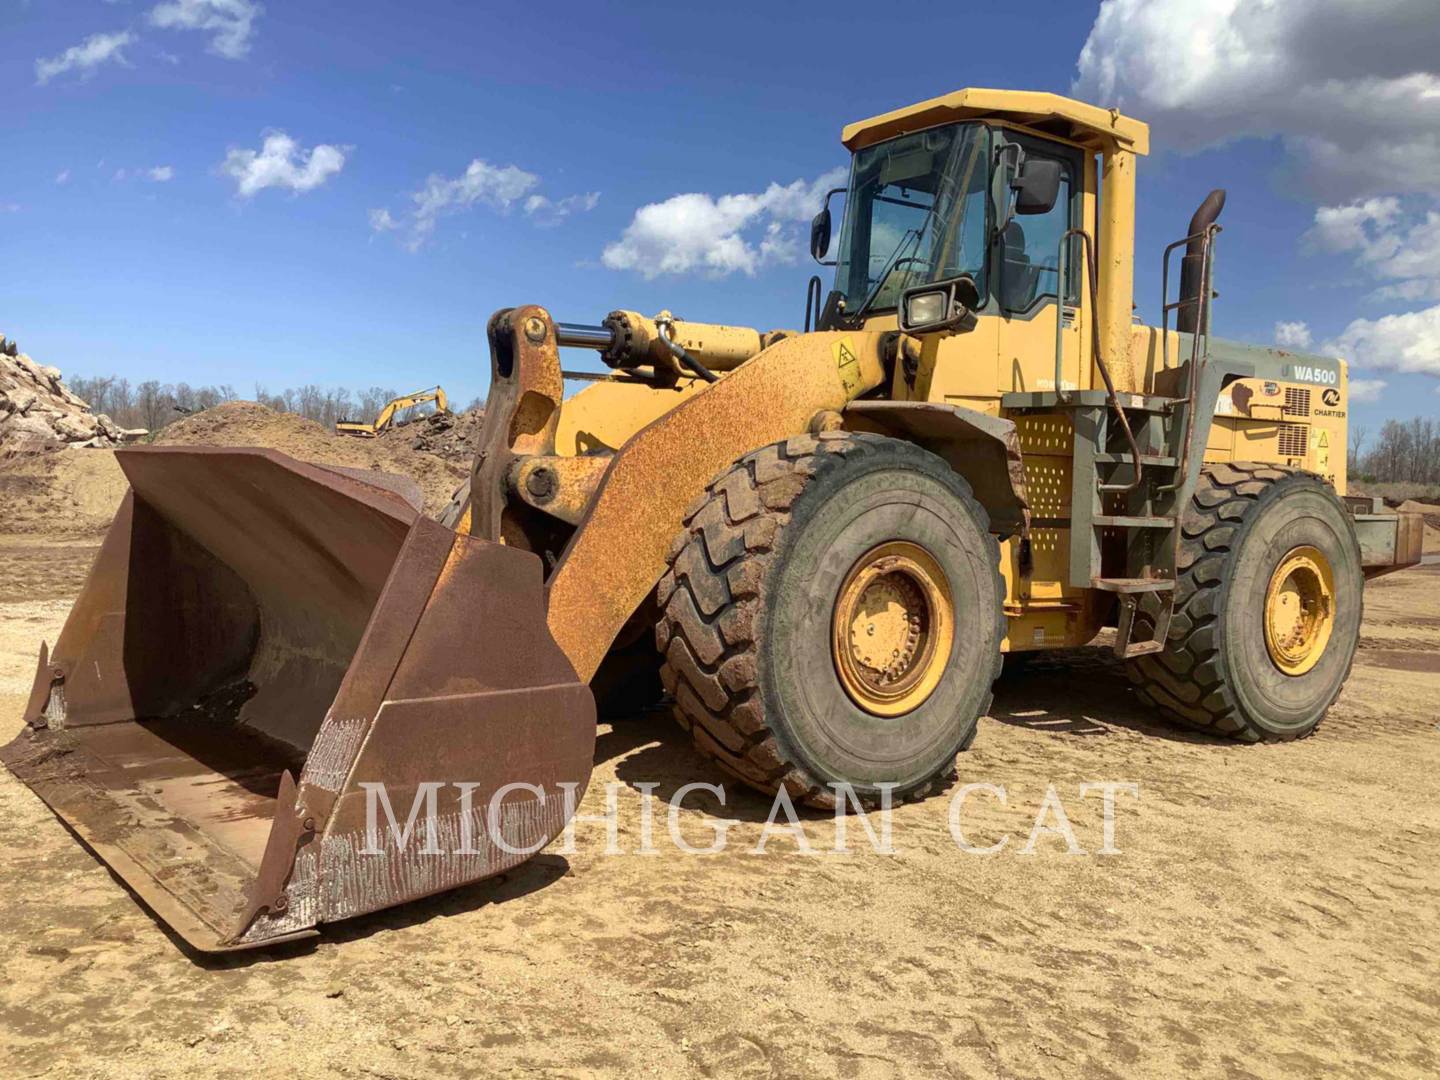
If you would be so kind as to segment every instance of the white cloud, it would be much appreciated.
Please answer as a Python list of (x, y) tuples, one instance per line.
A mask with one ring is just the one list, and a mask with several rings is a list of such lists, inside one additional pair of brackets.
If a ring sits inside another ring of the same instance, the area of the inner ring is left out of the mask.
[(1356, 365), (1369, 369), (1424, 373), (1440, 376), (1440, 305), (1417, 311), (1387, 315), (1375, 320), (1361, 318), (1353, 321), (1336, 337), (1322, 346), (1324, 352), (1344, 357)]
[(21, 210), (20, 204), (12, 202), (0, 204), (0, 211), (8, 213), (15, 213)]
[(432, 173), (419, 190), (410, 195), (413, 206), (403, 222), (385, 209), (370, 210), (370, 226), (375, 232), (406, 231), (405, 245), (413, 251), (422, 246), (434, 232), (439, 218), (481, 205), (501, 213), (507, 213), (518, 204), (523, 213), (541, 225), (556, 225), (574, 213), (592, 210), (599, 201), (598, 191), (554, 200), (534, 190), (541, 184), (540, 177), (514, 165), (495, 166), (477, 157), (470, 162), (464, 173), (454, 178)]
[(569, 196), (553, 201), (544, 195), (533, 194), (526, 198), (523, 207), (525, 214), (535, 219), (537, 223), (543, 226), (557, 225), (574, 212), (587, 212), (594, 209), (600, 199), (598, 191), (582, 194)]
[(173, 166), (167, 165), (151, 167), (146, 174), (151, 181), (158, 182), (167, 182), (173, 179), (175, 172)]
[(1304, 236), (1307, 247), (1323, 252), (1353, 254), (1356, 267), (1383, 283), (1371, 295), (1372, 299), (1414, 302), (1440, 298), (1440, 211), (1406, 214), (1399, 199), (1387, 196), (1341, 206), (1321, 207), (1315, 213), (1315, 224)]
[(136, 39), (134, 34), (127, 30), (108, 34), (101, 33), (90, 36), (80, 44), (69, 48), (56, 57), (37, 59), (34, 64), (37, 84), (43, 85), (56, 76), (73, 71), (79, 72), (82, 77), (89, 77), (98, 66), (112, 61), (123, 65), (127, 64), (122, 50), (133, 43)]
[(1385, 380), (1375, 379), (1351, 379), (1348, 383), (1348, 390), (1349, 398), (1352, 403), (1372, 403), (1379, 400), (1383, 391), (1388, 384)]
[(297, 141), (282, 131), (266, 132), (260, 151), (232, 147), (220, 167), (221, 171), (236, 181), (238, 196), (247, 198), (268, 187), (287, 188), (297, 193), (313, 190), (342, 170), (349, 148), (322, 143), (307, 151), (301, 148)]
[(721, 277), (737, 271), (751, 275), (766, 264), (794, 262), (802, 249), (797, 224), (815, 214), (825, 191), (843, 182), (846, 170), (837, 168), (810, 182), (799, 180), (787, 185), (772, 183), (763, 192), (716, 195), (686, 192), (639, 208), (619, 239), (605, 248), (600, 261), (611, 269), (636, 270), (646, 278), (699, 271)]
[(1312, 343), (1312, 333), (1307, 323), (1303, 321), (1279, 321), (1275, 323), (1274, 334), (1274, 340), (1277, 345), (1283, 348), (1300, 349), (1308, 349)]
[(539, 177), (513, 165), (494, 166), (478, 158), (471, 161), (463, 174), (455, 178), (447, 178), (439, 174), (430, 174), (422, 188), (412, 195), (415, 206), (412, 223), (416, 241), (421, 242), (433, 232), (438, 218), (471, 207), (478, 203), (502, 212), (507, 211), (539, 184)]
[(249, 53), (255, 20), (265, 8), (254, 0), (165, 0), (150, 11), (149, 20), (152, 25), (164, 29), (201, 31), (212, 35), (207, 50), (226, 59), (241, 59)]
[(55, 176), (54, 183), (58, 185), (64, 185), (70, 180), (71, 174), (69, 168), (63, 169)]
[(1440, 23), (1432, 0), (1105, 0), (1080, 56), (1073, 93), (1096, 104), (1120, 107), (1152, 123), (1158, 142), (1193, 151), (1240, 137), (1281, 137), (1298, 181), (1332, 202), (1385, 191), (1440, 193)]
[(369, 220), (372, 231), (379, 232), (393, 231), (400, 228), (400, 224), (390, 213), (388, 209), (371, 209), (369, 213)]

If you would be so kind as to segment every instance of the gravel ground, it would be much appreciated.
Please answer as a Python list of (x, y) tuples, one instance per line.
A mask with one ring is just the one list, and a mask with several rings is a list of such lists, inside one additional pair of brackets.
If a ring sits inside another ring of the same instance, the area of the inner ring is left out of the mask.
[[(728, 825), (725, 851), (686, 856), (667, 841), (663, 806), (655, 819), (658, 854), (639, 855), (642, 784), (663, 799), (687, 781), (721, 782), (664, 716), (651, 714), (600, 727), (595, 776), (582, 813), (603, 813), (607, 782), (617, 785), (620, 855), (605, 855), (605, 826), (581, 824), (573, 853), (547, 852), (506, 877), (332, 928), (311, 945), (217, 959), (191, 957), (24, 787), (0, 771), (0, 1076), (160, 1077), (286, 1075), (425, 1077), (485, 1074), (743, 1076), (1278, 1076), (1432, 1077), (1440, 1073), (1440, 930), (1440, 727), (1440, 566), (1430, 565), (1371, 584), (1361, 652), (1349, 686), (1316, 737), (1292, 744), (1246, 748), (1172, 731), (1143, 711), (1104, 652), (1089, 649), (1008, 665), (974, 749), (959, 760), (962, 781), (1004, 785), (1007, 803), (979, 791), (964, 802), (961, 824), (972, 846), (1010, 840), (993, 856), (962, 853), (947, 827), (952, 793), (893, 812), (893, 854), (876, 853), (852, 820), (848, 854), (802, 854), (793, 836), (777, 835), (756, 855), (769, 803), (739, 790), (687, 800), (678, 825), (695, 845)], [(30, 535), (0, 539), (0, 579), (26, 583), (0, 596), (0, 741), (16, 733), (39, 639), (54, 639), (95, 546)], [(1063, 836), (1045, 833), (1027, 854), (1026, 839), (1052, 785), (1086, 854), (1069, 854)], [(1139, 795), (1117, 797), (1114, 854), (1105, 856), (1100, 798), (1079, 796), (1084, 781), (1133, 782)], [(813, 849), (835, 847), (834, 820), (815, 814), (802, 823)]]

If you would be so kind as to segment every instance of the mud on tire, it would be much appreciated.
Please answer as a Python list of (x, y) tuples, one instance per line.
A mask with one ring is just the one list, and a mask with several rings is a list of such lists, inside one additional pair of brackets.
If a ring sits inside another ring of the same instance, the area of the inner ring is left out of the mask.
[[(1358, 642), (1363, 600), (1363, 578), (1357, 541), (1347, 515), (1331, 488), (1312, 474), (1275, 465), (1240, 462), (1204, 466), (1194, 495), (1182, 516), (1174, 612), (1165, 651), (1128, 662), (1128, 673), (1139, 697), (1181, 725), (1250, 742), (1287, 740), (1310, 735), (1338, 696), (1349, 673)], [(1298, 676), (1284, 674), (1269, 657), (1264, 626), (1266, 598), (1271, 576), (1286, 554), (1304, 545), (1323, 552), (1335, 577), (1333, 628), (1319, 660), (1311, 670)], [(1158, 601), (1153, 595), (1144, 600), (1136, 619), (1136, 638), (1144, 641), (1152, 632)]]
[[(1000, 668), (1004, 594), (997, 543), (988, 531), (988, 518), (967, 484), (943, 460), (908, 442), (862, 433), (829, 432), (773, 444), (744, 457), (714, 481), (689, 509), (658, 588), (657, 644), (664, 658), (660, 678), (675, 697), (675, 719), (692, 734), (696, 747), (729, 774), (765, 793), (781, 788), (815, 806), (834, 807), (833, 782), (849, 782), (862, 803), (874, 806), (890, 784), (893, 799), (920, 798), (943, 787), (953, 775), (955, 754), (970, 744)], [(883, 542), (913, 542), (933, 553), (953, 592), (955, 632), (938, 686), (912, 711), (889, 719), (870, 715), (847, 696), (831, 654), (831, 623), (840, 581), (859, 558)]]

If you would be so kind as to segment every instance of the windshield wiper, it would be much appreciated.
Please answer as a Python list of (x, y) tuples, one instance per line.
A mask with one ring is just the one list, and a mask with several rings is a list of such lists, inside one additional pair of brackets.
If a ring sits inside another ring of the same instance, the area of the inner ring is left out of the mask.
[(934, 213), (933, 203), (919, 229), (908, 230), (902, 236), (886, 263), (875, 285), (855, 313), (847, 313), (850, 318), (858, 319), (870, 308), (883, 288), (890, 275), (902, 261), (901, 257), (909, 241), (913, 240), (917, 246)]

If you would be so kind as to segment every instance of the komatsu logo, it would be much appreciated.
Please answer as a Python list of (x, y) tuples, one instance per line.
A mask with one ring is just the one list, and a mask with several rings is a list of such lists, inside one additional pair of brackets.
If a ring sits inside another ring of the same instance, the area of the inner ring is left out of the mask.
[(1285, 370), (1285, 377), (1297, 381), (1307, 382), (1325, 385), (1336, 385), (1338, 381), (1338, 370), (1302, 365), (1286, 365)]

